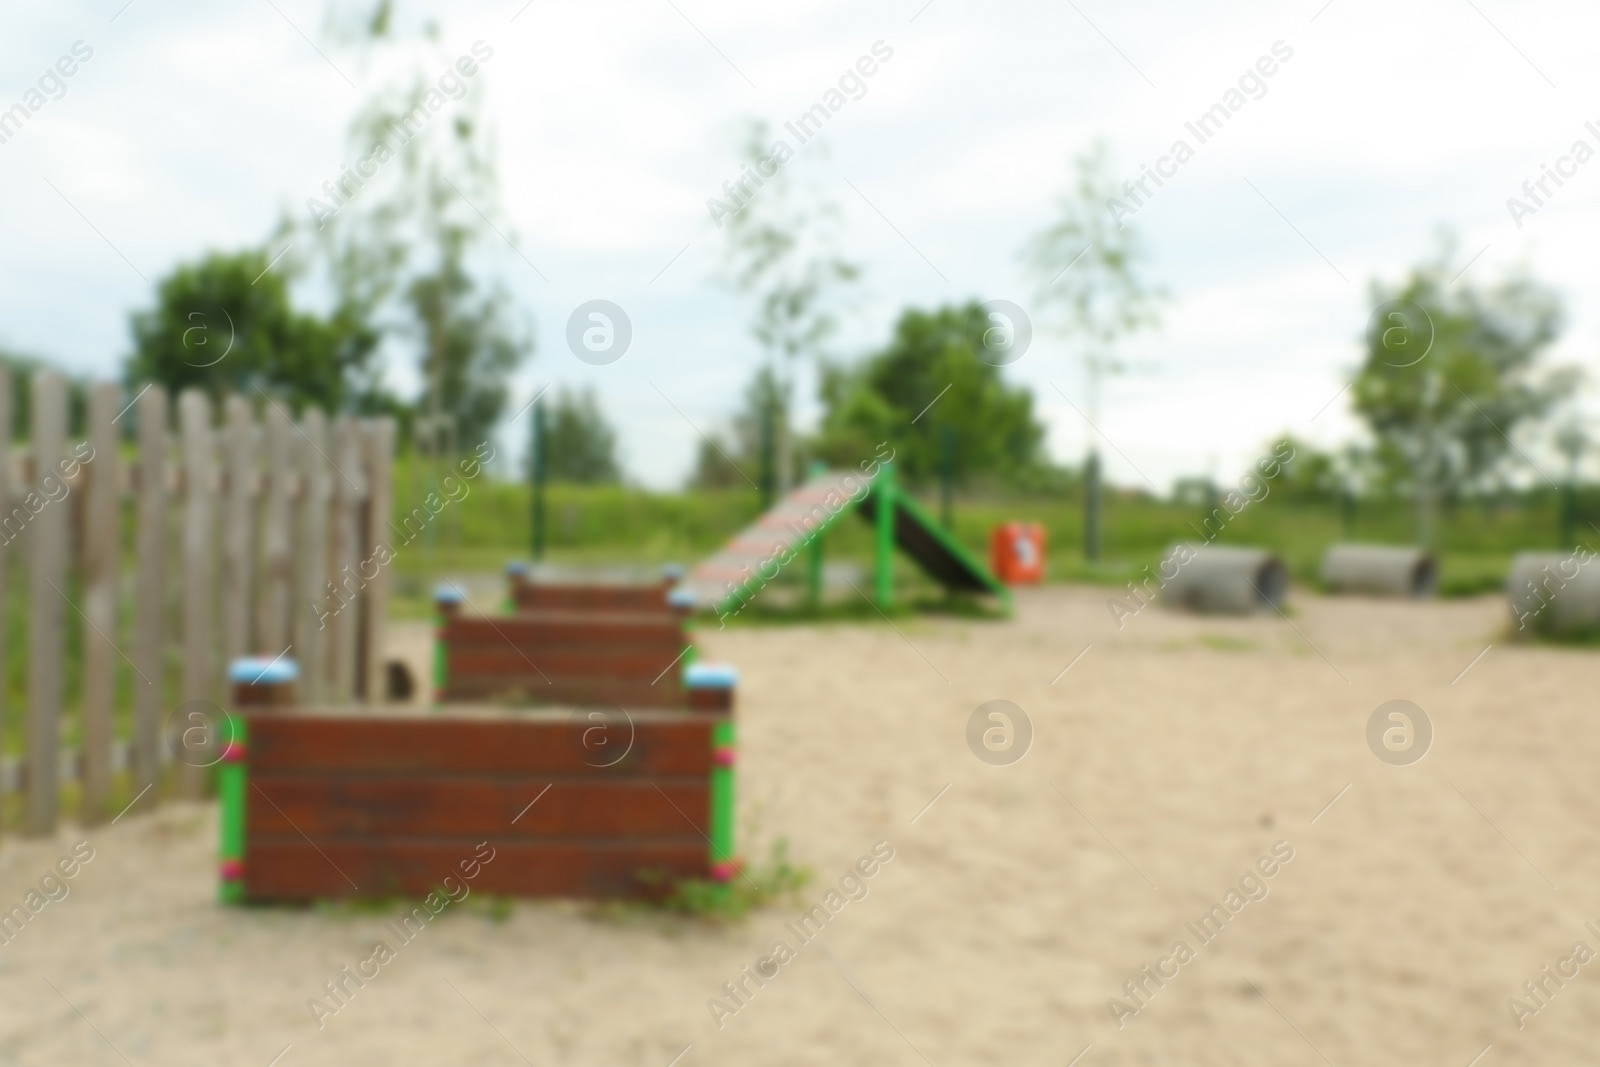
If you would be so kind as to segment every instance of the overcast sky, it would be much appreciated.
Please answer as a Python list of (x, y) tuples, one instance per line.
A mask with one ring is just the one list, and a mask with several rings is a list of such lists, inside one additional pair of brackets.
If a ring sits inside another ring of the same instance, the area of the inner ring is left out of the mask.
[[(900, 308), (976, 298), (1032, 303), (1034, 289), (1017, 256), (1070, 181), (1072, 156), (1102, 137), (1129, 178), (1183, 137), (1196, 152), (1137, 214), (1152, 278), (1172, 293), (1163, 327), (1128, 348), (1132, 373), (1111, 382), (1102, 404), (1109, 477), (1128, 485), (1211, 471), (1230, 479), (1281, 430), (1332, 445), (1356, 432), (1340, 389), (1357, 360), (1369, 286), (1432, 254), (1441, 226), (1457, 231), (1467, 282), (1486, 282), (1521, 262), (1562, 291), (1571, 321), (1555, 357), (1596, 369), (1600, 159), (1584, 164), (1518, 228), (1505, 202), (1583, 138), (1598, 149), (1600, 14), (1590, 5), (1472, 0), (1213, 4), (935, 0), (757, 5), (693, 0), (441, 4), (441, 54), (460, 55), (481, 39), (495, 52), (473, 84), (496, 128), (505, 208), (521, 244), (499, 267), (537, 328), (538, 353), (515, 381), (516, 406), (547, 382), (593, 383), (621, 433), (625, 467), (656, 487), (681, 483), (703, 430), (727, 418), (758, 359), (741, 305), (714, 282), (720, 244), (705, 203), (736, 171), (733, 130), (750, 116), (778, 126), (808, 109), (878, 41), (893, 54), (827, 124), (825, 153), (807, 149), (793, 163), (844, 211), (844, 253), (865, 268), (861, 297), (840, 338), (841, 355), (858, 356), (882, 342)], [(0, 342), (78, 371), (114, 377), (129, 348), (128, 314), (151, 303), (154, 280), (204, 251), (260, 243), (284, 211), (297, 212), (349, 158), (342, 136), (353, 111), (387, 76), (329, 38), (322, 0), (242, 0), (224, 5), (163, 0), (11, 4), (0, 20), (0, 110), (13, 106), (79, 41), (94, 52), (0, 150)], [(1033, 388), (1057, 458), (1076, 459), (1087, 443), (1082, 376), (1064, 343), (1041, 335), (1006, 375)], [(577, 304), (602, 297), (626, 309), (635, 331), (628, 354), (607, 367), (581, 363), (565, 346), (566, 321)], [(1206, 144), (1184, 130), (1277, 44), (1293, 54)], [(415, 380), (405, 360), (390, 375), (401, 387)]]

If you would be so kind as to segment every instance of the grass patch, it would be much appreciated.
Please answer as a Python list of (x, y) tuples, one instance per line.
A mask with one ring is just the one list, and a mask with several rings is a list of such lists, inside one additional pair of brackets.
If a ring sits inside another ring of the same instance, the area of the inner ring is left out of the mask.
[[(714, 922), (728, 922), (740, 919), (753, 909), (791, 898), (810, 882), (813, 873), (809, 868), (795, 864), (789, 857), (787, 840), (780, 838), (774, 845), (767, 861), (741, 869), (726, 883), (703, 879), (683, 879), (672, 883), (669, 892), (652, 902), (641, 904), (635, 903), (623, 907), (664, 912)], [(657, 877), (654, 884), (664, 885), (665, 879)]]
[(1255, 642), (1245, 639), (1224, 635), (1207, 633), (1199, 636), (1198, 643), (1203, 646), (1213, 650), (1234, 652), (1253, 651), (1259, 647)]

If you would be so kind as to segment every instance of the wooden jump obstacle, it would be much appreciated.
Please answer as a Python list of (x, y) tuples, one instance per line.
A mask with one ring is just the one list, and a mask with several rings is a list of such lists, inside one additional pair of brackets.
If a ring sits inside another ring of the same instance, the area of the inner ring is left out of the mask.
[(729, 691), (686, 685), (686, 673), (693, 661), (693, 647), (686, 631), (688, 611), (693, 602), (664, 582), (660, 586), (548, 585), (528, 581), (523, 571), (511, 569), (509, 598), (513, 613), (499, 616), (470, 616), (461, 614), (462, 595), (451, 585), (436, 589), (435, 697), (436, 701), (485, 700), (532, 704), (618, 705), (628, 708), (692, 708), (696, 710), (726, 710), (694, 703), (721, 700)]
[(671, 565), (663, 568), (661, 579), (658, 584), (591, 584), (557, 583), (531, 580), (525, 564), (514, 562), (506, 567), (508, 583), (508, 611), (517, 613), (546, 611), (611, 612), (678, 615), (694, 604), (679, 597), (674, 604), (673, 591), (682, 578), (682, 569)]
[(221, 897), (226, 902), (296, 901), (324, 898), (423, 896), (435, 890), (466, 861), (482, 862), (473, 888), (503, 895), (597, 898), (660, 896), (683, 878), (726, 882), (735, 872), (733, 832), (735, 732), (731, 711), (647, 711), (618, 715), (599, 711), (453, 706), (409, 716), (293, 709), (247, 698), (230, 717), (218, 782), (221, 801)]

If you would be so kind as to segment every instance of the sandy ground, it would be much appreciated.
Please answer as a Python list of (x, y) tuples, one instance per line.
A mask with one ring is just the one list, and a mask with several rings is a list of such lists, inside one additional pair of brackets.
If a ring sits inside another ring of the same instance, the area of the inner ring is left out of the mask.
[[(732, 1064), (1069, 1064), (1154, 1064), (1446, 1065), (1593, 1063), (1600, 1024), (1600, 960), (1582, 968), (1518, 1029), (1506, 1001), (1584, 942), (1600, 951), (1583, 922), (1600, 919), (1600, 858), (1596, 857), (1599, 653), (1505, 646), (1497, 600), (1422, 605), (1299, 597), (1291, 619), (1199, 620), (1150, 609), (1115, 629), (1100, 590), (1054, 589), (1020, 595), (1016, 620), (704, 632), (705, 653), (741, 668), (741, 842), (752, 855), (783, 834), (818, 876), (797, 904), (768, 909), (731, 928), (605, 918), (572, 903), (523, 903), (503, 922), (464, 906), (446, 913), (318, 1029), (306, 1001), (387, 933), (381, 915), (223, 909), (214, 903), (214, 811), (203, 805), (134, 810), (113, 827), (0, 845), (0, 900), (10, 906), (81, 838), (95, 856), (0, 954), (0, 1064), (282, 1064), (671, 1064)], [(1369, 713), (1392, 697), (1416, 701), (1437, 732), (1427, 758), (1407, 768), (1380, 763), (1363, 739)], [(1030, 753), (1011, 767), (980, 763), (964, 741), (972, 709), (999, 697), (1023, 707), (1037, 732)], [(895, 855), (809, 944), (785, 926), (881, 840)], [(1208, 945), (1187, 929), (1279, 841), (1294, 854)], [(1196, 953), (1119, 1029), (1106, 1004), (1142, 966), (1158, 964), (1181, 939)], [(706, 1002), (781, 939), (796, 953), (719, 1028)]]

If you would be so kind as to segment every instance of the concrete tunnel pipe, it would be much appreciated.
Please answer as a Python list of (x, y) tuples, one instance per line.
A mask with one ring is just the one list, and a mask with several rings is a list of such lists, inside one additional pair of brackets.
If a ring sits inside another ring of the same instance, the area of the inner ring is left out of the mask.
[(1265, 549), (1208, 545), (1176, 544), (1164, 556), (1160, 572), (1163, 576), (1177, 570), (1162, 590), (1162, 602), (1170, 606), (1203, 613), (1244, 614), (1275, 609), (1283, 603), (1287, 595), (1288, 575), (1285, 566), (1276, 555)]

